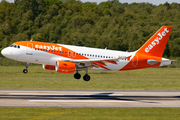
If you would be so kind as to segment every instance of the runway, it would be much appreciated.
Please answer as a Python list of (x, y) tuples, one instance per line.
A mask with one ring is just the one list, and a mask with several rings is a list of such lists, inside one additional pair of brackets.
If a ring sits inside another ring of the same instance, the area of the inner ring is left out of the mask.
[(0, 89), (0, 107), (60, 107), (64, 108), (83, 107), (96, 107), (100, 108), (105, 107), (156, 107), (173, 107), (175, 108), (180, 107), (180, 91), (147, 91), (119, 90), (41, 90), (15, 89)]

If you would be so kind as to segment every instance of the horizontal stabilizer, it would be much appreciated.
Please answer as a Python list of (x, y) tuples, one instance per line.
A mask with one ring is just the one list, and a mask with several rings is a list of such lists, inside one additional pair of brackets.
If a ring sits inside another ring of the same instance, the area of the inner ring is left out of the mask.
[(156, 60), (151, 59), (147, 60), (147, 63), (151, 65), (152, 65), (156, 64), (160, 62), (163, 63), (168, 62), (166, 63), (171, 63), (173, 61), (177, 61), (175, 60), (167, 60), (169, 59), (161, 60)]

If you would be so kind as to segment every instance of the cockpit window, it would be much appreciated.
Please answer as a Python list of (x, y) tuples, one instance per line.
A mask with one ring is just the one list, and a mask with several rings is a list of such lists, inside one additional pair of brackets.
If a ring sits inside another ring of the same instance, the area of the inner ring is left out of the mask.
[(20, 46), (18, 45), (10, 45), (10, 47), (19, 48), (20, 50)]

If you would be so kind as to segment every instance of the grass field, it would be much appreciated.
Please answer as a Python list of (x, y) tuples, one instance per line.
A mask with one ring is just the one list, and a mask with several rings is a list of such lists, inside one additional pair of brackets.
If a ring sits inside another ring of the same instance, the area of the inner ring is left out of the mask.
[(3, 120), (52, 120), (174, 120), (172, 119), (177, 120), (180, 118), (180, 113), (178, 108), (2, 108), (4, 107), (0, 108), (0, 119)]
[[(30, 71), (26, 74), (25, 74), (21, 71), (25, 68), (23, 66), (17, 67), (4, 66), (0, 66), (0, 87), (1, 89), (5, 88), (14, 89), (12, 88), (23, 89), (109, 89), (114, 90), (112, 89), (121, 90), (180, 90), (180, 68), (155, 68), (139, 70), (131, 71), (114, 72), (96, 71), (89, 71), (89, 75), (91, 76), (91, 80), (88, 82), (83, 81), (83, 79), (78, 80), (74, 79), (73, 74), (66, 74), (58, 73), (54, 71), (51, 71), (43, 70), (41, 66), (30, 66), (28, 70)], [(81, 72), (82, 76), (86, 73), (83, 71)]]

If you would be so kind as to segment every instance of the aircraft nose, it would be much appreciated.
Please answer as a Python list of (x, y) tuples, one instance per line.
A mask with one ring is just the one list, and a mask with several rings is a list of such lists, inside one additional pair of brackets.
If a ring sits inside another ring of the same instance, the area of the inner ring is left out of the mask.
[(4, 56), (5, 53), (4, 48), (1, 52), (2, 55)]
[(4, 48), (1, 52), (1, 53), (3, 56), (7, 56), (8, 55), (8, 51), (7, 48)]

